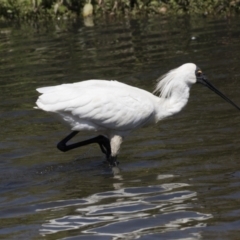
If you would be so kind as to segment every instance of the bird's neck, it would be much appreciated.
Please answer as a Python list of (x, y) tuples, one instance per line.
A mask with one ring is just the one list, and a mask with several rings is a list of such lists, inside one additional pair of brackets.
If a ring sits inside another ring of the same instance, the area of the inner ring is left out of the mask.
[(157, 121), (159, 121), (164, 118), (171, 116), (181, 111), (186, 105), (188, 101), (190, 87), (185, 87), (183, 88), (179, 88), (174, 90), (176, 91), (172, 91), (171, 96), (170, 96), (166, 98), (160, 98), (161, 108), (158, 115), (157, 116)]

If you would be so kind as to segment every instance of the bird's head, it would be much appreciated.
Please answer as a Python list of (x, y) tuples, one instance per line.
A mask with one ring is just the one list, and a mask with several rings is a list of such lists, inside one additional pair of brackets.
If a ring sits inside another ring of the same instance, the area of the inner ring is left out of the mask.
[(185, 90), (189, 91), (190, 88), (193, 84), (198, 83), (202, 84), (207, 87), (220, 96), (225, 100), (234, 106), (239, 110), (240, 110), (240, 108), (233, 102), (215, 87), (209, 82), (207, 78), (202, 71), (196, 64), (192, 63), (186, 63), (177, 68), (172, 70), (158, 79), (159, 81), (154, 92), (155, 93), (160, 92), (160, 97), (165, 98), (167, 98), (171, 97), (174, 92), (180, 92)]

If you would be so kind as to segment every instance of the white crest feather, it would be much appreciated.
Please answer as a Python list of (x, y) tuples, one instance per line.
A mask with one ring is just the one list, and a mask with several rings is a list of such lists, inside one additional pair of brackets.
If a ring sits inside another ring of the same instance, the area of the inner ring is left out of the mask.
[(155, 94), (160, 93), (159, 96), (163, 98), (169, 98), (171, 96), (171, 92), (172, 92), (176, 83), (172, 80), (176, 77), (177, 68), (170, 71), (159, 78), (157, 80), (158, 82), (155, 89), (153, 93)]
[(190, 86), (194, 83), (196, 83), (196, 77), (195, 75), (196, 65), (192, 63), (188, 63), (181, 65), (181, 66), (170, 71), (164, 75), (160, 77), (157, 81), (158, 81), (157, 85), (153, 93), (155, 93), (153, 94), (159, 93), (160, 97), (165, 98), (170, 98), (173, 93), (177, 91), (177, 92), (186, 90), (187, 88), (189, 92), (189, 90), (188, 86), (186, 89), (186, 85)]

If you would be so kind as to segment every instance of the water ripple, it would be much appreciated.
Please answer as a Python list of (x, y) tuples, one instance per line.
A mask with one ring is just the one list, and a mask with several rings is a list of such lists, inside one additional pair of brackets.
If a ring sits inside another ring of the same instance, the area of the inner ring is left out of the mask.
[(87, 198), (63, 201), (45, 204), (36, 211), (41, 211), (61, 209), (68, 207), (75, 206), (74, 214), (63, 216), (59, 218), (52, 219), (42, 225), (39, 233), (43, 236), (50, 234), (55, 234), (59, 232), (79, 229), (80, 233), (78, 237), (82, 236), (86, 237), (107, 236), (111, 236), (111, 240), (120, 238), (127, 239), (133, 239), (156, 233), (174, 232), (178, 229), (194, 229), (194, 233), (199, 232), (196, 229), (204, 227), (205, 225), (204, 221), (212, 217), (212, 214), (201, 213), (194, 211), (192, 201), (197, 201), (197, 193), (187, 190), (180, 190), (183, 188), (189, 187), (189, 185), (184, 183), (168, 183), (159, 185), (143, 187), (131, 187), (123, 188), (111, 191), (102, 192), (91, 195)]

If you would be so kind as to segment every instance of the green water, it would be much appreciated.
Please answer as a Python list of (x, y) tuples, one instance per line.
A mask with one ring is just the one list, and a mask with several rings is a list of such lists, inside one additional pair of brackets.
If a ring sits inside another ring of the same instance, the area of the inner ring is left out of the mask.
[[(80, 81), (88, 79), (115, 79), (153, 92), (156, 79), (171, 69), (187, 62), (194, 62), (207, 74), (211, 82), (240, 106), (240, 76), (239, 63), (240, 41), (239, 19), (172, 19), (151, 18), (140, 20), (127, 20), (96, 22), (93, 27), (86, 27), (81, 21), (63, 26), (61, 23), (36, 25), (0, 25), (0, 122), (1, 130), (0, 155), (0, 238), (5, 239), (184, 239), (239, 239), (240, 225), (239, 199), (240, 195), (240, 166), (239, 161), (240, 147), (240, 112), (206, 88), (200, 85), (193, 86), (188, 106), (179, 114), (152, 127), (135, 132), (124, 141), (119, 157), (120, 165), (120, 174), (113, 175), (110, 169), (101, 162), (105, 159), (98, 146), (90, 146), (65, 153), (59, 152), (56, 148), (57, 142), (67, 135), (70, 131), (49, 115), (33, 108), (38, 95), (35, 89), (39, 87)], [(87, 133), (79, 134), (78, 140), (90, 138)]]

